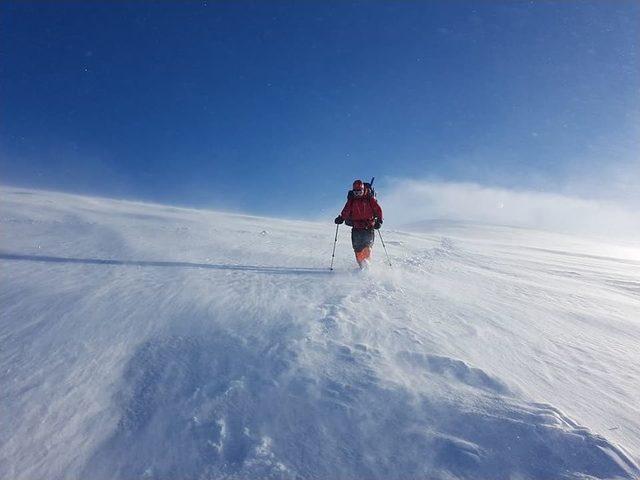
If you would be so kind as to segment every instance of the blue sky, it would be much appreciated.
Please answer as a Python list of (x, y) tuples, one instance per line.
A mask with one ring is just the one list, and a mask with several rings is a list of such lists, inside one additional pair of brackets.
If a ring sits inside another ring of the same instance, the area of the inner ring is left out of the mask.
[(354, 177), (378, 177), (382, 187), (393, 179), (434, 179), (514, 189), (565, 191), (569, 184), (581, 196), (633, 195), (640, 153), (640, 3), (636, 1), (562, 1), (556, 2), (478, 1), (298, 2), (49, 2), (5, 1), (0, 4), (0, 183), (280, 216), (312, 216), (331, 211)]

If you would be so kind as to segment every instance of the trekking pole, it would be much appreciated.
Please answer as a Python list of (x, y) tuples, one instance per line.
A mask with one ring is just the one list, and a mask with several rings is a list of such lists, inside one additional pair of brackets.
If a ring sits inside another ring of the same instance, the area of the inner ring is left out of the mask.
[(335, 252), (337, 241), (339, 224), (336, 225), (336, 230), (333, 248), (330, 270), (333, 270), (333, 265), (335, 256)]
[(385, 245), (383, 238), (379, 229), (377, 229), (383, 247), (387, 257), (387, 261), (388, 261), (390, 267), (392, 267), (392, 265), (389, 257), (388, 252)]

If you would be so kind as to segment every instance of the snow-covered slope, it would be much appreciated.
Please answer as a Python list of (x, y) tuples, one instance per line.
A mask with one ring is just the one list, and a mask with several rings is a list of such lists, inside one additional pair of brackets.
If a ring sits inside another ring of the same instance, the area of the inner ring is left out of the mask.
[(383, 230), (394, 267), (385, 266), (379, 243), (371, 271), (356, 272), (346, 228), (341, 228), (334, 272), (328, 272), (334, 225), (269, 219), (7, 188), (0, 189), (0, 478), (22, 479), (247, 478), (381, 478), (478, 479), (636, 478), (640, 473), (640, 250), (552, 234), (502, 227), (432, 224), (422, 233)]

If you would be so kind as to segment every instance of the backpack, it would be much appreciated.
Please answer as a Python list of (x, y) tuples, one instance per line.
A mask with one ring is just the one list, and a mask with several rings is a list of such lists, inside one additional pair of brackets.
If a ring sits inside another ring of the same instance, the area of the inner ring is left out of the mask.
[[(367, 183), (368, 182), (364, 182), (365, 193), (365, 197), (374, 198), (376, 198), (376, 193), (373, 184), (375, 177), (372, 177), (371, 181)], [(353, 192), (353, 190), (349, 190), (347, 196), (348, 201), (354, 197)]]

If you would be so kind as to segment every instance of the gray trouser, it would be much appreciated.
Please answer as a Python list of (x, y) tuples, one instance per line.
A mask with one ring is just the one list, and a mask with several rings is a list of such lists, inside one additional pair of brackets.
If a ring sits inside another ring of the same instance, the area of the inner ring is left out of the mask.
[(365, 247), (372, 247), (374, 242), (375, 236), (375, 231), (372, 229), (360, 229), (352, 228), (351, 235), (352, 243), (354, 251), (358, 252), (362, 251)]

